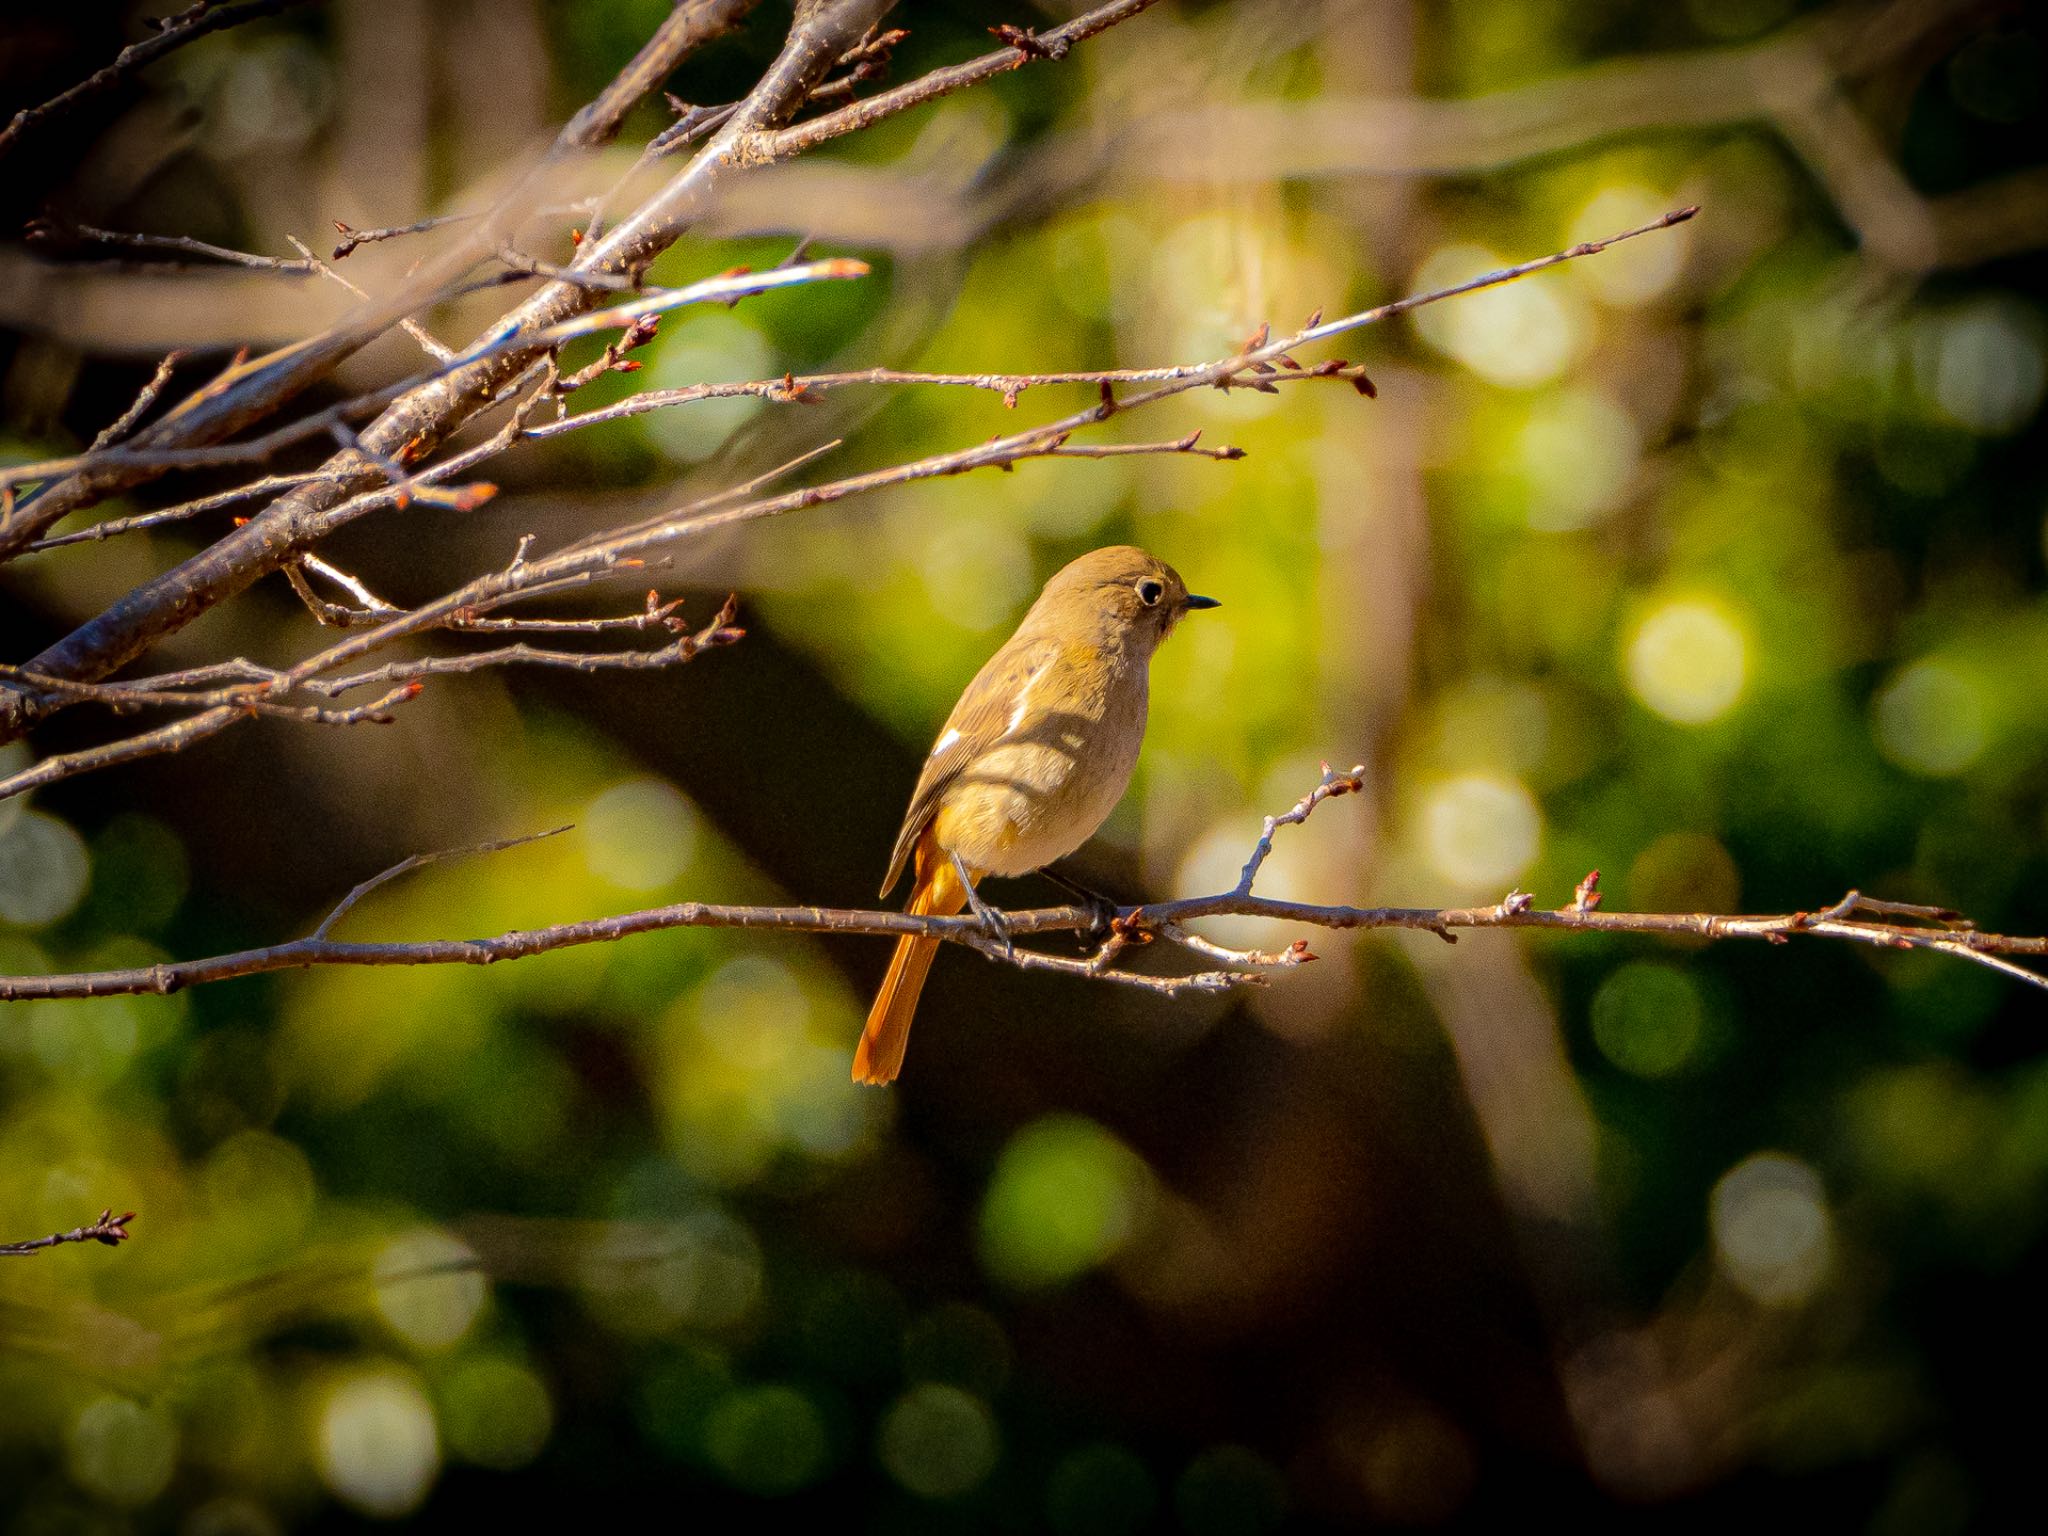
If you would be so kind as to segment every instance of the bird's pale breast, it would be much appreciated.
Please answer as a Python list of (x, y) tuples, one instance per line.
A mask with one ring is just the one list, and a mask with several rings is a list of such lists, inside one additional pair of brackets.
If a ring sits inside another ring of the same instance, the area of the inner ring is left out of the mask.
[(1055, 658), (1028, 681), (1001, 735), (959, 773), (942, 797), (934, 825), (939, 844), (977, 870), (1005, 877), (1029, 873), (1072, 853), (1093, 835), (1124, 793), (1141, 747), (1147, 706), (1147, 678), (1145, 665), (1106, 665), (1094, 648), (1078, 647)]

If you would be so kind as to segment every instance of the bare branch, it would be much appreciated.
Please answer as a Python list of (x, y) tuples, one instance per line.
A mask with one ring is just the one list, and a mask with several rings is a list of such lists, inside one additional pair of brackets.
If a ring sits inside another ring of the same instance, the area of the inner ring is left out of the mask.
[(764, 163), (789, 158), (828, 141), (859, 131), (887, 117), (936, 100), (1037, 60), (1062, 60), (1074, 45), (1148, 9), (1156, 0), (1113, 0), (1040, 35), (1013, 27), (998, 30), (1010, 45), (966, 63), (936, 70), (910, 82), (791, 127), (749, 135), (738, 148), (742, 163)]
[[(164, 691), (124, 684), (89, 684), (49, 678), (6, 664), (0, 664), (0, 678), (63, 692), (75, 701), (106, 704), (123, 713), (146, 707), (234, 709), (252, 715), (326, 725), (393, 724), (390, 708), (417, 695), (418, 684), (395, 689), (369, 704), (340, 711), (278, 703), (267, 684), (246, 685), (212, 692)], [(47, 759), (40, 767), (62, 759)]]
[[(324, 333), (239, 365), (210, 388), (186, 400), (150, 429), (142, 445), (155, 449), (190, 448), (220, 442), (276, 411), (398, 321), (431, 301), (490, 251), (543, 173), (610, 137), (634, 102), (687, 55), (738, 22), (756, 0), (683, 0), (611, 85), (572, 119), (539, 162), (522, 174), (465, 236), (426, 268), (407, 291), (384, 301), (367, 303)], [(55, 480), (21, 501), (0, 497), (0, 562), (12, 558), (66, 515), (150, 478), (159, 470), (147, 460)], [(464, 389), (447, 398), (432, 390), (442, 429), (433, 442), (459, 425), (521, 362), (507, 359), (505, 366), (473, 369)], [(550, 288), (526, 301), (519, 311), (543, 323), (571, 312), (576, 288)], [(69, 676), (107, 676), (120, 662), (80, 669), (60, 646), (36, 659), (39, 666)], [(28, 722), (19, 696), (0, 693), (0, 737), (12, 738)], [(364, 487), (340, 474), (329, 483), (336, 500)], [(391, 451), (423, 434), (408, 430), (378, 451)], [(590, 253), (592, 264), (615, 253), (611, 241)], [(885, 4), (887, 0), (834, 0), (843, 5)], [(275, 567), (247, 571), (243, 586)], [(111, 618), (104, 613), (87, 630)]]
[[(710, 398), (756, 397), (779, 403), (805, 403), (829, 391), (858, 386), (923, 386), (967, 388), (1000, 394), (1007, 406), (1014, 407), (1027, 390), (1044, 386), (1155, 383), (1185, 378), (1210, 365), (1192, 364), (1153, 368), (1090, 370), (1030, 374), (917, 372), (880, 368), (807, 375), (786, 374), (779, 379), (705, 383), (642, 393), (615, 404), (531, 428), (524, 435), (537, 439)], [(1370, 382), (1361, 366), (1338, 362), (1303, 370), (1293, 377)], [(1276, 381), (1289, 375), (1275, 374)]]
[[(214, 691), (175, 689), (119, 683), (82, 684), (33, 673), (27, 669), (0, 666), (0, 678), (14, 678), (20, 686), (64, 693), (71, 701), (107, 704), (121, 711), (141, 707), (195, 708), (203, 711), (172, 724), (92, 748), (50, 756), (0, 781), (1, 800), (71, 777), (183, 749), (243, 719), (264, 716), (324, 725), (389, 724), (390, 709), (419, 695), (426, 677), (511, 665), (536, 665), (582, 671), (648, 669), (688, 663), (703, 651), (736, 643), (745, 633), (732, 625), (736, 605), (730, 598), (708, 625), (655, 650), (620, 652), (551, 651), (520, 644), (460, 656), (423, 658), (341, 678), (325, 678), (335, 667), (397, 637), (445, 625), (451, 617), (467, 617), (478, 605), (441, 603), (398, 616), (365, 635), (353, 637), (288, 669), (268, 669), (242, 659), (199, 671), (215, 678), (240, 677), (248, 684)], [(340, 711), (282, 703), (278, 700), (299, 688), (328, 696), (379, 683), (399, 684), (368, 704)], [(579, 584), (587, 578), (578, 576), (546, 582), (529, 582), (485, 602), (486, 607)], [(507, 581), (521, 569), (518, 561), (497, 579)]]
[[(295, 236), (287, 236), (288, 240), (312, 269), (360, 299), (369, 300), (370, 294), (317, 257), (307, 245)], [(435, 362), (445, 364), (454, 359), (455, 353), (429, 334), (417, 320), (407, 315), (397, 323)]]
[[(1627, 231), (1474, 278), (1470, 281), (1325, 322), (1317, 315), (1294, 335), (1271, 341), (1265, 327), (1226, 359), (1168, 370), (1165, 381), (1119, 402), (1109, 383), (1100, 381), (1097, 404), (1058, 420), (968, 448), (751, 501), (739, 500), (748, 487), (666, 512), (634, 526), (582, 540), (538, 561), (525, 560), (352, 637), (289, 670), (294, 684), (319, 676), (404, 636), (447, 625), (452, 616), (482, 614), (537, 592), (643, 570), (643, 555), (676, 539), (829, 503), (889, 487), (986, 468), (1007, 468), (1030, 459), (1060, 456), (1074, 433), (1196, 388), (1276, 388), (1284, 382), (1340, 375), (1349, 366), (1338, 362), (1306, 367), (1293, 363), (1292, 352), (1308, 341), (1336, 336), (1440, 300), (1514, 280), (1690, 218), (1698, 210), (1686, 207)], [(0, 782), (0, 800), (46, 782), (147, 755), (115, 745), (47, 760)], [(234, 722), (234, 712), (218, 710), (184, 723), (191, 730), (174, 738), (173, 751)], [(58, 689), (30, 692), (25, 685), (16, 697), (35, 698), (42, 714), (77, 700)], [(452, 474), (449, 466), (496, 449), (520, 425), (517, 418), (496, 438), (438, 468)], [(301, 526), (301, 542), (310, 543), (328, 529), (320, 518), (309, 516)], [(1184, 439), (1169, 445), (1137, 445), (1142, 452), (1188, 452), (1193, 445)], [(350, 502), (340, 509), (336, 526), (353, 514)], [(1369, 390), (1369, 380), (1351, 376), (1354, 387)], [(54, 677), (36, 663), (26, 671)], [(400, 494), (388, 487), (377, 495)]]
[(93, 440), (90, 451), (99, 451), (113, 446), (126, 437), (159, 398), (173, 371), (185, 354), (177, 349), (164, 357), (128, 409)]
[[(105, 677), (153, 643), (268, 573), (292, 562), (306, 547), (345, 521), (385, 504), (357, 499), (372, 487), (366, 468), (342, 458), (329, 462), (333, 474), (289, 491), (252, 520), (174, 570), (139, 587), (31, 661), (39, 673), (90, 680)], [(745, 102), (686, 166), (603, 238), (587, 238), (571, 266), (577, 272), (633, 273), (693, 224), (715, 179), (751, 161), (742, 148), (749, 136), (781, 127), (846, 57), (867, 46), (891, 0), (817, 0), (800, 6), (780, 55)], [(486, 335), (493, 348), (452, 372), (398, 394), (359, 436), (367, 452), (415, 462), (443, 442), (505, 378), (532, 358), (532, 340), (590, 306), (590, 291), (575, 283), (550, 282)], [(0, 560), (42, 537), (56, 517), (104, 493), (107, 479), (143, 474), (149, 466), (131, 462), (115, 476), (72, 475), (45, 488), (0, 520)], [(175, 448), (219, 440), (274, 403), (273, 378), (242, 379), (207, 411), (203, 432), (190, 422), (137, 448)], [(62, 699), (0, 690), (0, 740), (13, 739)], [(1125, 0), (1057, 30), (1066, 40), (1087, 36), (1144, 7)], [(318, 373), (287, 359), (276, 364), (281, 382), (295, 389)], [(1012, 66), (1030, 55), (1014, 47), (1000, 57)], [(351, 337), (331, 343), (352, 350), (361, 340)], [(494, 232), (483, 228), (470, 238), (475, 245)]]
[(631, 109), (672, 71), (682, 58), (738, 28), (760, 0), (679, 0), (671, 17), (599, 96), (577, 113), (564, 131), (564, 138), (579, 147), (592, 148), (611, 141)]
[(222, 264), (296, 277), (315, 276), (319, 267), (309, 256), (296, 260), (264, 256), (232, 249), (189, 237), (111, 231), (81, 224), (61, 223), (46, 217), (30, 221), (25, 232), (31, 246), (69, 250), (102, 249), (190, 257), (207, 264)]
[(365, 895), (415, 869), (456, 857), (500, 852), (559, 835), (572, 829), (573, 824), (566, 824), (546, 831), (450, 849), (412, 855), (358, 885), (333, 908), (310, 936), (316, 940), (325, 939), (339, 922)]
[(111, 1207), (104, 1210), (94, 1222), (74, 1229), (27, 1241), (0, 1244), (0, 1256), (27, 1255), (64, 1244), (94, 1242), (115, 1247), (130, 1237), (125, 1226), (136, 1219), (137, 1212), (128, 1212), (116, 1217)]
[(426, 218), (404, 225), (363, 230), (356, 229), (339, 220), (332, 221), (340, 238), (332, 252), (332, 260), (339, 261), (345, 259), (359, 246), (431, 231), (454, 223), (465, 222), (481, 216), (475, 212), (455, 212)]
[(1235, 446), (1208, 447), (1198, 444), (1201, 433), (1197, 430), (1179, 439), (1168, 441), (1103, 445), (1077, 445), (1057, 444), (1045, 450), (1045, 457), (1104, 458), (1133, 455), (1188, 454), (1207, 457), (1222, 461), (1234, 461), (1246, 457), (1246, 450)]
[[(1603, 912), (1588, 900), (1591, 878), (1565, 907), (1543, 910), (1519, 890), (1493, 906), (1456, 908), (1318, 906), (1258, 896), (1251, 888), (1280, 827), (1303, 824), (1324, 801), (1362, 789), (1362, 771), (1326, 771), (1317, 787), (1290, 811), (1267, 819), (1236, 887), (1216, 894), (1119, 909), (1106, 939), (1089, 955), (1074, 958), (1006, 945), (990, 936), (977, 918), (796, 906), (738, 906), (690, 902), (472, 939), (350, 944), (327, 937), (335, 921), (368, 888), (440, 855), (420, 855), (357, 889), (308, 939), (208, 958), (116, 970), (37, 977), (0, 977), (0, 1001), (169, 992), (236, 977), (317, 966), (395, 966), (487, 964), (674, 928), (699, 927), (890, 937), (922, 935), (966, 945), (1001, 963), (1142, 988), (1166, 996), (1260, 984), (1269, 971), (1295, 968), (1316, 958), (1302, 939), (1277, 952), (1230, 949), (1191, 932), (1186, 925), (1204, 917), (1247, 916), (1334, 930), (1380, 929), (1423, 930), (1453, 941), (1459, 930), (1534, 928), (1779, 943), (1810, 935), (1891, 949), (1926, 949), (1977, 963), (2044, 989), (2048, 976), (2015, 963), (2011, 956), (2048, 956), (2048, 938), (1980, 933), (1949, 911), (1866, 898), (1854, 890), (1822, 910), (1770, 915)], [(1188, 975), (1149, 975), (1116, 968), (1118, 958), (1157, 935), (1224, 967)], [(1006, 924), (1014, 937), (1094, 929), (1101, 916), (1091, 908), (1070, 906), (1009, 913)]]
[[(726, 304), (767, 291), (821, 281), (847, 280), (868, 275), (869, 265), (853, 258), (831, 258), (770, 271), (728, 273), (677, 288), (656, 289), (626, 303), (573, 318), (536, 332), (509, 333), (502, 325), (439, 367), (363, 396), (343, 401), (253, 439), (198, 448), (112, 448), (102, 451), (0, 468), (0, 488), (63, 474), (113, 472), (137, 466), (155, 469), (202, 469), (265, 461), (283, 449), (319, 435), (334, 435), (350, 421), (404, 395), (447, 379), (458, 369), (497, 357), (513, 349), (552, 348), (578, 338), (608, 330), (625, 330), (652, 315), (695, 304)], [(370, 457), (383, 453), (370, 438), (348, 433), (343, 444), (352, 452)], [(331, 480), (346, 471), (329, 469), (321, 478)]]
[(249, 22), (301, 4), (307, 0), (243, 0), (239, 3), (213, 4), (202, 1), (162, 24), (155, 36), (125, 47), (110, 64), (41, 105), (18, 112), (0, 133), (0, 160), (17, 147), (25, 135), (56, 117), (67, 113), (92, 96), (111, 89), (155, 60), (207, 34)]

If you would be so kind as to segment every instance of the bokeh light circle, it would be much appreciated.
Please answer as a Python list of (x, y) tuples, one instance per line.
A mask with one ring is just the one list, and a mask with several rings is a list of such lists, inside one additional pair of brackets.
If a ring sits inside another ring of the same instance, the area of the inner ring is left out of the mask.
[(375, 1288), (373, 1294), (377, 1311), (398, 1336), (426, 1351), (449, 1349), (469, 1331), (488, 1298), (488, 1285), (471, 1248), (443, 1232), (428, 1229), (403, 1234), (386, 1245), (374, 1263)]
[(1707, 724), (1728, 712), (1742, 696), (1749, 668), (1749, 644), (1741, 622), (1724, 604), (1712, 599), (1671, 599), (1652, 611), (1635, 628), (1626, 642), (1624, 661), (1629, 688), (1643, 704), (1659, 715), (1681, 725)]
[(529, 1464), (544, 1447), (552, 1431), (554, 1412), (548, 1389), (535, 1372), (516, 1360), (487, 1355), (463, 1361), (442, 1383), (443, 1424), (451, 1453), (469, 1462), (499, 1470), (511, 1470)]
[(1886, 758), (1913, 773), (1929, 777), (1947, 777), (1962, 773), (1979, 759), (1990, 740), (1990, 709), (1982, 683), (1965, 671), (1944, 661), (1929, 659), (1908, 664), (1880, 691), (1873, 703), (1874, 731), (1878, 747)]
[(16, 815), (0, 835), (0, 921), (31, 928), (47, 926), (70, 914), (84, 896), (90, 876), (90, 859), (84, 843), (68, 824), (47, 813), (31, 810)]
[(1634, 1075), (1649, 1078), (1667, 1077), (1685, 1068), (1700, 1047), (1704, 1031), (1704, 1007), (1696, 984), (1683, 969), (1651, 960), (1621, 965), (1603, 982), (1591, 1005), (1591, 1025), (1595, 1043), (1613, 1064)]
[(705, 1448), (712, 1462), (734, 1485), (757, 1495), (776, 1496), (792, 1493), (813, 1483), (826, 1469), (831, 1448), (823, 1418), (810, 1398), (793, 1386), (774, 1384), (741, 1388), (727, 1395), (713, 1408), (705, 1425)]
[(179, 1437), (175, 1423), (159, 1409), (120, 1396), (108, 1395), (89, 1401), (73, 1423), (69, 1438), (69, 1456), (72, 1475), (79, 1484), (108, 1502), (131, 1508), (147, 1504), (164, 1491), (176, 1469)]
[(1000, 1451), (995, 1420), (981, 1399), (951, 1386), (927, 1382), (903, 1395), (884, 1418), (878, 1439), (878, 1455), (891, 1476), (913, 1494), (936, 1500), (958, 1497), (980, 1484), (992, 1472)]
[(619, 783), (596, 795), (581, 816), (586, 864), (593, 874), (624, 890), (647, 894), (665, 889), (690, 867), (700, 834), (695, 809), (672, 785), (654, 778), (638, 778)]
[(327, 1391), (317, 1413), (315, 1451), (322, 1480), (341, 1501), (364, 1513), (388, 1519), (408, 1514), (424, 1500), (439, 1471), (441, 1459), (438, 1427), (432, 1404), (415, 1379), (394, 1369), (365, 1371), (342, 1379)]
[(1736, 1165), (1716, 1183), (1710, 1200), (1709, 1217), (1715, 1260), (1724, 1277), (1755, 1302), (1772, 1307), (1792, 1306), (1807, 1300), (1825, 1279), (1833, 1254), (1832, 1223), (1820, 1177), (1809, 1164), (1781, 1152), (1759, 1152)]
[(1519, 780), (1500, 775), (1473, 773), (1443, 781), (1427, 793), (1422, 814), (1424, 849), (1429, 865), (1441, 877), (1461, 889), (1491, 889), (1512, 883), (1535, 862), (1541, 842), (1542, 814), (1532, 794)]

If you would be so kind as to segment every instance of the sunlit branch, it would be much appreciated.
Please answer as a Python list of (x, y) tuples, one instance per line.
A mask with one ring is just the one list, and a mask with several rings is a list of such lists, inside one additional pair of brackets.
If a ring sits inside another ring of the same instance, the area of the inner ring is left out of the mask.
[[(1072, 455), (1071, 437), (1117, 416), (1199, 388), (1275, 390), (1286, 383), (1341, 376), (1362, 393), (1374, 392), (1369, 378), (1339, 359), (1306, 367), (1292, 356), (1300, 346), (1358, 329), (1422, 306), (1520, 278), (1688, 219), (1698, 210), (1687, 207), (1617, 234), (1327, 322), (1317, 312), (1301, 330), (1275, 341), (1264, 326), (1240, 350), (1223, 359), (1150, 372), (1159, 381), (1120, 401), (1109, 381), (1099, 378), (1095, 405), (1054, 421), (959, 450), (759, 499), (739, 500), (733, 492), (671, 510), (631, 527), (593, 536), (538, 560), (517, 559), (504, 570), (473, 581), (446, 596), (390, 618), (289, 669), (292, 686), (336, 669), (402, 637), (446, 625), (452, 616), (475, 617), (543, 590), (641, 571), (645, 556), (678, 539), (868, 494), (878, 490), (988, 468), (1009, 468), (1029, 460)], [(53, 780), (148, 755), (116, 745), (49, 759), (0, 782), (0, 800)], [(173, 739), (179, 749), (234, 722), (238, 714), (222, 708), (183, 723), (187, 730)], [(1128, 452), (1207, 453), (1219, 459), (1237, 456), (1229, 449), (1202, 450), (1191, 437), (1161, 444), (1122, 445)], [(498, 451), (519, 432), (541, 392), (535, 392), (494, 440), (469, 451), (473, 456)], [(310, 543), (328, 528), (316, 515), (305, 519), (301, 536)], [(337, 509), (335, 526), (355, 515), (353, 501)], [(71, 703), (72, 695), (43, 689), (42, 698)]]
[[(1262, 984), (1273, 970), (1294, 968), (1316, 959), (1303, 938), (1276, 952), (1230, 949), (1191, 932), (1186, 925), (1205, 917), (1254, 917), (1327, 930), (1420, 930), (1454, 942), (1460, 930), (1531, 929), (1785, 943), (1797, 938), (1828, 938), (1882, 948), (1928, 950), (1977, 963), (2036, 986), (2048, 987), (2048, 978), (2009, 957), (2048, 955), (2048, 938), (1984, 934), (1947, 909), (1866, 898), (1856, 891), (1818, 910), (1766, 915), (1600, 911), (1596, 874), (1586, 878), (1562, 908), (1539, 908), (1520, 890), (1486, 906), (1434, 908), (1317, 905), (1259, 896), (1253, 889), (1279, 827), (1304, 824), (1322, 803), (1363, 788), (1363, 770), (1326, 771), (1316, 788), (1287, 812), (1267, 819), (1237, 884), (1223, 892), (1102, 912), (1077, 906), (1011, 912), (1006, 925), (1012, 937), (1109, 931), (1092, 952), (1077, 957), (1006, 945), (976, 919), (810, 906), (757, 906), (688, 902), (479, 938), (376, 942), (329, 938), (335, 920), (368, 890), (443, 854), (415, 856), (357, 888), (312, 935), (295, 941), (201, 959), (47, 976), (0, 977), (0, 1002), (171, 992), (202, 984), (279, 971), (331, 966), (481, 965), (676, 928), (732, 928), (895, 938), (920, 934), (968, 946), (1002, 964), (1131, 986), (1167, 996)], [(1121, 957), (1157, 936), (1219, 965), (1193, 974), (1155, 975), (1119, 968)]]
[[(269, 669), (241, 659), (205, 670), (217, 678), (240, 677), (248, 682), (217, 690), (156, 687), (120, 683), (83, 684), (0, 666), (0, 678), (13, 678), (22, 686), (58, 691), (75, 702), (102, 703), (123, 711), (147, 706), (201, 710), (171, 724), (102, 745), (47, 757), (0, 781), (2, 800), (75, 776), (185, 749), (243, 719), (265, 717), (327, 725), (389, 724), (392, 708), (418, 696), (426, 678), (511, 666), (536, 666), (583, 672), (654, 669), (689, 663), (704, 651), (736, 643), (745, 633), (732, 624), (735, 606), (730, 599), (708, 625), (650, 650), (579, 652), (544, 649), (520, 643), (462, 655), (419, 658), (337, 678), (322, 675), (372, 648), (353, 638), (287, 669)], [(362, 687), (395, 684), (369, 704), (338, 710), (279, 702), (297, 689), (330, 696)], [(437, 608), (432, 614), (406, 613), (372, 631), (381, 640), (444, 625), (450, 616), (468, 611)], [(521, 587), (517, 597), (546, 595), (583, 584), (585, 578), (573, 577)], [(659, 622), (667, 629), (675, 622), (664, 614)]]
[[(757, 0), (682, 0), (624, 69), (567, 124), (544, 155), (513, 179), (509, 188), (447, 249), (428, 263), (403, 292), (389, 299), (366, 303), (324, 332), (236, 366), (214, 384), (188, 398), (150, 427), (139, 446), (167, 450), (202, 447), (225, 440), (271, 415), (403, 318), (419, 311), (486, 257), (533, 201), (532, 191), (552, 169), (610, 139), (634, 104), (691, 53), (736, 26)], [(162, 472), (152, 461), (132, 459), (116, 467), (50, 481), (25, 500), (0, 492), (0, 562), (15, 557), (61, 519)], [(487, 367), (465, 393), (442, 403), (450, 431), (502, 380)], [(79, 679), (106, 676), (119, 662), (81, 668), (60, 644), (35, 660), (46, 669)], [(583, 290), (552, 288), (522, 304), (518, 312), (560, 318)], [(0, 739), (18, 734), (31, 712), (21, 698), (0, 693)], [(231, 11), (215, 6), (205, 30), (214, 30)], [(111, 615), (103, 614), (84, 629), (95, 635)], [(840, 5), (866, 4), (868, 0), (835, 0)], [(342, 495), (358, 488), (339, 480)], [(551, 310), (547, 295), (563, 300)]]
[(1148, 9), (1157, 0), (1118, 0), (1098, 7), (1041, 34), (1013, 27), (995, 29), (1011, 45), (962, 64), (941, 68), (909, 82), (788, 128), (751, 134), (740, 146), (741, 163), (759, 163), (787, 158), (823, 143), (861, 130), (885, 118), (934, 101), (1040, 59), (1063, 60), (1074, 45)]
[[(831, 258), (766, 272), (724, 274), (677, 288), (654, 290), (626, 303), (585, 314), (535, 332), (506, 333), (500, 328), (432, 370), (376, 392), (344, 402), (249, 441), (201, 448), (159, 450), (110, 448), (103, 451), (0, 468), (0, 486), (16, 485), (61, 474), (87, 473), (134, 464), (158, 468), (212, 468), (265, 460), (286, 446), (345, 427), (350, 418), (362, 416), (402, 394), (450, 376), (456, 369), (517, 349), (556, 347), (574, 339), (608, 330), (624, 330), (649, 317), (691, 305), (729, 302), (764, 292), (820, 281), (844, 280), (868, 275), (868, 264), (851, 258)], [(350, 440), (350, 451), (364, 454), (365, 444)]]
[[(370, 491), (368, 455), (422, 459), (465, 422), (498, 385), (545, 344), (524, 342), (590, 306), (589, 289), (552, 281), (485, 335), (510, 341), (504, 354), (475, 358), (453, 373), (397, 395), (358, 436), (366, 452), (329, 461), (334, 474), (284, 493), (249, 521), (163, 575), (143, 584), (31, 660), (39, 672), (83, 680), (103, 679), (156, 641), (295, 557), (342, 522), (338, 505), (358, 517), (384, 503), (351, 503), (357, 493)], [(751, 137), (785, 124), (838, 65), (872, 40), (889, 0), (821, 0), (799, 7), (781, 52), (732, 118), (676, 173), (601, 238), (587, 237), (571, 265), (578, 272), (636, 273), (694, 223), (715, 180), (751, 162), (759, 147)], [(44, 536), (56, 518), (104, 494), (110, 480), (156, 472), (153, 467), (132, 465), (118, 476), (70, 475), (39, 492), (31, 505), (0, 513), (0, 559)], [(1144, 8), (1127, 0), (1099, 8), (1040, 39), (1018, 33), (1001, 61), (1011, 67), (1038, 53), (1051, 56)], [(12, 739), (65, 701), (54, 695), (0, 691), (0, 740)], [(673, 24), (731, 26), (749, 5), (702, 0), (679, 8)], [(207, 423), (246, 420), (275, 406), (259, 380), (249, 410), (224, 399), (207, 412)], [(208, 424), (203, 432), (171, 431), (138, 447), (174, 449), (231, 435)], [(469, 246), (495, 247), (491, 228), (470, 231)], [(305, 372), (287, 359), (280, 366), (297, 389)], [(631, 68), (620, 78), (638, 89), (650, 82)], [(576, 139), (579, 125), (572, 123), (564, 138)], [(333, 346), (361, 344), (348, 336)]]

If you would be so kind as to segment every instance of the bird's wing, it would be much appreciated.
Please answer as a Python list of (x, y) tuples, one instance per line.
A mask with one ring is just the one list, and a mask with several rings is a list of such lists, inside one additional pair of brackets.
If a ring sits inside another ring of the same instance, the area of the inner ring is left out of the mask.
[(941, 797), (963, 770), (1014, 728), (1029, 683), (1057, 660), (1061, 648), (1055, 639), (1016, 637), (991, 657), (960, 697), (927, 758), (894, 847), (881, 893), (885, 898), (895, 886), (923, 830), (937, 810)]

